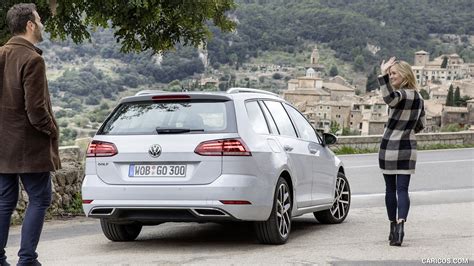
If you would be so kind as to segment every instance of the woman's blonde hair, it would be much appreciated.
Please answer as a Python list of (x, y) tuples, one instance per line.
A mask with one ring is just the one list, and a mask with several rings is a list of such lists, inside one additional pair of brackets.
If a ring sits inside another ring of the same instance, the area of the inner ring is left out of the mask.
[(399, 88), (406, 87), (404, 88), (413, 89), (417, 90), (417, 85), (415, 77), (411, 67), (411, 65), (404, 61), (396, 61), (394, 65), (391, 67), (395, 66), (399, 73), (402, 78), (402, 81)]

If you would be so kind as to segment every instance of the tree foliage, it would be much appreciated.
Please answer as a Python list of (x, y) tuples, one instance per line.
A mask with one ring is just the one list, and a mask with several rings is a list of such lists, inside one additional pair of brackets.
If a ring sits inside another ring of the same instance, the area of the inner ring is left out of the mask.
[(420, 93), (424, 100), (426, 100), (430, 99), (429, 93), (424, 89), (420, 89)]
[(447, 98), (446, 102), (446, 106), (454, 106), (454, 90), (452, 85), (451, 84), (448, 90)]
[(331, 120), (330, 127), (330, 133), (334, 134), (338, 133), (341, 129), (341, 128), (340, 124), (335, 121)]
[(446, 56), (444, 56), (443, 59), (441, 66), (441, 68), (446, 68), (447, 66), (448, 61), (448, 57)]
[[(63, 0), (59, 1), (43, 0), (32, 0), (36, 5), (48, 31), (53, 38), (59, 37), (64, 40), (68, 35), (74, 42), (79, 43), (91, 38), (89, 29), (99, 27), (113, 29), (116, 40), (121, 43), (121, 52), (152, 50), (156, 52), (173, 49), (178, 42), (187, 45), (197, 46), (205, 42), (211, 35), (207, 21), (211, 20), (214, 25), (224, 31), (232, 31), (236, 24), (226, 16), (226, 12), (230, 11), (236, 7), (233, 0), (170, 1), (164, 0), (134, 0), (128, 1), (106, 0), (97, 1), (83, 0)], [(2, 38), (0, 43), (4, 43), (7, 38), (7, 33), (4, 16), (7, 10), (14, 4), (24, 2), (23, 0), (2, 0), (1, 6), (0, 31)]]
[(372, 70), (369, 74), (367, 78), (366, 87), (366, 92), (369, 92), (378, 88), (379, 88), (378, 77), (377, 72), (377, 68), (374, 66)]
[(460, 88), (458, 87), (457, 86), (454, 92), (454, 95), (453, 100), (454, 106), (460, 106), (461, 102)]
[(357, 71), (363, 71), (365, 67), (365, 60), (363, 56), (361, 55), (357, 55), (354, 60), (354, 69)]
[(338, 75), (339, 74), (337, 66), (333, 65), (332, 65), (329, 72), (329, 76), (333, 77)]

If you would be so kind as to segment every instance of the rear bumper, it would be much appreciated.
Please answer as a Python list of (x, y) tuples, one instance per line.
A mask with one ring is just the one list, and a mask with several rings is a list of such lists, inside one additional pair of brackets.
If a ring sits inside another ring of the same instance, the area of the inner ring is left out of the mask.
[[(82, 199), (93, 200), (90, 204), (82, 204), (86, 216), (96, 218), (104, 218), (123, 222), (132, 221), (147, 223), (174, 221), (213, 221), (232, 220), (261, 221), (268, 220), (272, 207), (274, 189), (270, 182), (254, 176), (244, 175), (223, 175), (210, 184), (203, 185), (110, 185), (105, 183), (95, 175), (86, 175), (83, 182), (82, 191)], [(221, 203), (220, 200), (236, 200), (247, 201), (252, 204), (240, 205), (229, 205)]]

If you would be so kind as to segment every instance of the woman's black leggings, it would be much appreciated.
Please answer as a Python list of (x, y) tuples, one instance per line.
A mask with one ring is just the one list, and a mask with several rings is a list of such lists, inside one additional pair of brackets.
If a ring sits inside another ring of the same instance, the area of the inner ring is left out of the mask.
[(388, 217), (390, 221), (397, 221), (397, 208), (398, 210), (398, 219), (402, 219), (407, 220), (408, 213), (410, 205), (410, 201), (408, 191), (410, 180), (410, 175), (404, 174), (384, 174), (384, 176), (386, 187), (385, 201), (387, 210)]

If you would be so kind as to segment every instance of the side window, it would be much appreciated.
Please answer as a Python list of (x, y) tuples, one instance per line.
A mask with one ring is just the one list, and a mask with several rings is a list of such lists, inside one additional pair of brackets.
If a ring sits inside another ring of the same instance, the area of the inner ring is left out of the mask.
[(262, 102), (260, 102), (260, 106), (263, 111), (264, 114), (266, 118), (272, 134), (279, 135), (279, 131), (275, 123), (274, 119), (271, 115), (266, 105)]
[(297, 135), (294, 128), (292, 123), (287, 113), (284, 108), (280, 102), (272, 101), (265, 101), (265, 103), (273, 117), (279, 130), (281, 136), (282, 135), (294, 137), (297, 137)]
[(268, 129), (266, 121), (261, 109), (257, 101), (251, 101), (245, 103), (248, 117), (254, 131), (259, 134), (269, 134), (269, 129)]
[(319, 141), (313, 128), (306, 119), (301, 113), (291, 106), (284, 104), (286, 109), (290, 115), (300, 135), (300, 138), (311, 141), (319, 143)]

